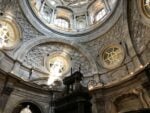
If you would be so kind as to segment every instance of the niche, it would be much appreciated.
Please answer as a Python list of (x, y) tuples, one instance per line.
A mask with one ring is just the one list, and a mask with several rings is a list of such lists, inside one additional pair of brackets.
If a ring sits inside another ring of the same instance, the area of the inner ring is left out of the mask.
[(125, 94), (127, 95), (122, 95), (122, 96), (116, 99), (115, 104), (116, 108), (118, 113), (121, 113), (131, 111), (142, 109), (143, 107), (142, 103), (139, 97), (137, 96), (139, 95), (131, 94)]
[(30, 113), (42, 113), (39, 107), (36, 105), (30, 102), (25, 102), (20, 104), (13, 110), (13, 112), (11, 113), (27, 113), (25, 112)]

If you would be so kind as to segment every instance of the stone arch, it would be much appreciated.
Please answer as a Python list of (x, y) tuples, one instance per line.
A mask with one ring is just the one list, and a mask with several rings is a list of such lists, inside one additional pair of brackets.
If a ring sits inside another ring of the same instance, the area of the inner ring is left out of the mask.
[(26, 103), (27, 104), (31, 105), (37, 108), (39, 110), (36, 110), (41, 112), (39, 113), (46, 113), (46, 112), (42, 106), (38, 103), (32, 100), (22, 100), (18, 102), (13, 109), (11, 113), (17, 113), (15, 112), (20, 113), (20, 109), (21, 111), (24, 106), (25, 108)]
[(85, 50), (83, 46), (75, 42), (74, 42), (67, 40), (62, 39), (50, 38), (44, 37), (40, 37), (37, 39), (33, 39), (33, 41), (31, 41), (22, 45), (20, 49), (15, 53), (14, 57), (15, 59), (20, 61), (21, 62), (22, 62), (24, 57), (27, 53), (29, 51), (36, 46), (41, 45), (39, 44), (50, 43), (61, 43), (69, 46), (74, 48), (82, 54), (88, 61), (92, 69), (92, 74), (98, 73), (97, 65), (96, 64), (94, 60), (90, 54), (89, 54), (87, 50)]
[(139, 95), (134, 93), (126, 93), (128, 94), (124, 94), (120, 96), (115, 99), (114, 104), (116, 108), (117, 112), (126, 112), (139, 109), (143, 108), (143, 104), (140, 99)]

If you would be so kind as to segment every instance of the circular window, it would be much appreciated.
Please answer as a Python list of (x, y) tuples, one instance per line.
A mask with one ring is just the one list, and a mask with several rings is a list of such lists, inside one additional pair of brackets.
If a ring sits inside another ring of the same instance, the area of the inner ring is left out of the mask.
[(18, 27), (16, 23), (12, 20), (8, 18), (2, 18), (1, 16), (0, 21), (0, 48), (5, 49), (11, 49), (15, 47), (17, 45), (20, 40), (20, 32)]
[(52, 54), (52, 55), (48, 57), (47, 63), (47, 67), (51, 75), (60, 76), (61, 76), (68, 72), (70, 68), (70, 59), (68, 55), (64, 54), (54, 53), (56, 54)]
[(124, 59), (124, 53), (123, 48), (119, 45), (113, 45), (106, 47), (103, 51), (101, 55), (101, 58), (102, 64), (105, 68), (112, 69), (118, 67), (120, 64), (121, 66), (121, 64)]
[(150, 0), (142, 0), (142, 7), (145, 15), (150, 18)]

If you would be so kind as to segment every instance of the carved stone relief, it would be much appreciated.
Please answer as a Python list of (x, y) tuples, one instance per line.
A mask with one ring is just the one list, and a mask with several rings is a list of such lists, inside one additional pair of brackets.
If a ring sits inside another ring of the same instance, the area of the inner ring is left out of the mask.
[(50, 44), (45, 44), (37, 46), (33, 48), (28, 52), (24, 58), (23, 62), (26, 64), (37, 68), (44, 67), (44, 58), (48, 56), (46, 55), (51, 55), (51, 53), (56, 52), (54, 53), (59, 52), (59, 53), (62, 52), (66, 52), (71, 57), (71, 61), (73, 65), (71, 66), (73, 70), (74, 71), (78, 70), (81, 64), (81, 69), (85, 76), (91, 74), (91, 70), (89, 62), (80, 52), (68, 45), (63, 44), (59, 43), (48, 43)]
[[(43, 35), (40, 33), (36, 31), (38, 30), (35, 30), (33, 26), (28, 22), (26, 18), (23, 14), (23, 13), (20, 8), (19, 4), (17, 0), (13, 0), (14, 4), (12, 5), (14, 5), (11, 9), (12, 14), (13, 12), (13, 17), (20, 26), (21, 28), (21, 30), (23, 34), (23, 39), (22, 37), (23, 41), (24, 42), (25, 42), (29, 40), (37, 37)], [(9, 4), (11, 3), (10, 1)]]
[(149, 26), (147, 26), (143, 24), (140, 16), (140, 11), (139, 13), (138, 7), (136, 1), (128, 1), (130, 2), (128, 12), (131, 12), (129, 13), (128, 13), (129, 19), (128, 17), (129, 21), (129, 25), (130, 33), (132, 41), (133, 44), (137, 53), (139, 54), (146, 48), (145, 45), (146, 47), (149, 41), (150, 41), (149, 34), (150, 31)]

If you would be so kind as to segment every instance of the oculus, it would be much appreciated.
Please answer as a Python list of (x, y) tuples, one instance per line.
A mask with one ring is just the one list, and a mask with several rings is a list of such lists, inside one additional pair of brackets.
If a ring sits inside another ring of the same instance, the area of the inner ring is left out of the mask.
[(113, 69), (119, 66), (120, 66), (124, 59), (124, 55), (125, 57), (124, 52), (124, 51), (122, 47), (123, 46), (117, 45), (110, 45), (105, 48), (104, 49), (100, 54), (102, 54), (100, 56), (100, 60), (103, 66), (104, 67), (109, 69)]
[(12, 19), (0, 17), (0, 48), (5, 49), (13, 49), (20, 41), (20, 31), (18, 26)]
[(27, 0), (27, 2), (32, 12), (38, 19), (38, 21), (42, 22), (42, 24), (46, 26), (49, 30), (56, 31), (60, 33), (67, 34), (82, 34), (92, 30), (96, 28), (100, 25), (101, 25), (104, 20), (109, 17), (116, 5), (117, 1), (118, 0)]

